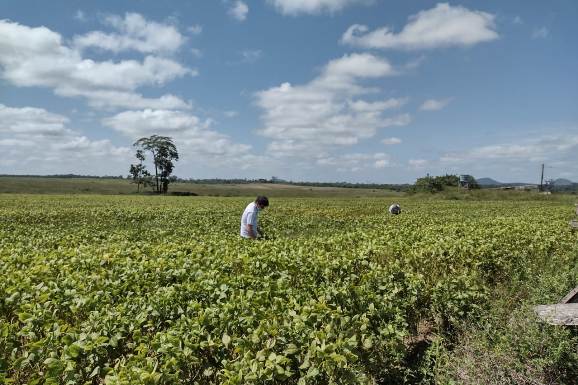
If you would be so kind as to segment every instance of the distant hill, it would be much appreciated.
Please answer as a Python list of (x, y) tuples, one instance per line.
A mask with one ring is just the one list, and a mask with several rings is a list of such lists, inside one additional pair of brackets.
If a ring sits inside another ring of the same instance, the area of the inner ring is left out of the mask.
[[(477, 179), (478, 184), (482, 187), (505, 186), (522, 186), (537, 185), (537, 183), (519, 183), (521, 182), (513, 183), (505, 183), (497, 181), (491, 178), (486, 177)], [(578, 184), (573, 182), (570, 180), (562, 178), (558, 178), (553, 181), (553, 186), (558, 189), (562, 188), (565, 190), (569, 189), (574, 190)]]
[(486, 178), (482, 178), (476, 179), (478, 183), (481, 187), (503, 186), (527, 186), (536, 185), (536, 183), (526, 183), (522, 182), (506, 183), (497, 181), (491, 178), (485, 177)]
[(562, 178), (558, 178), (553, 181), (553, 185), (556, 186), (569, 186), (574, 184), (575, 183), (567, 179)]
[(493, 179), (486, 177), (485, 178), (481, 178), (477, 179), (476, 180), (480, 186), (498, 186), (504, 184)]

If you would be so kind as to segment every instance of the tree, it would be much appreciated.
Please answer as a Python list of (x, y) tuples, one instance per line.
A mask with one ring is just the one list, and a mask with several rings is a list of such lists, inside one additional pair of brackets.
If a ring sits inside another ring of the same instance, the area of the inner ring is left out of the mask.
[(466, 177), (466, 181), (468, 185), (468, 189), (480, 189), (480, 186), (477, 181), (473, 176), (469, 175)]
[(432, 193), (442, 191), (443, 189), (443, 185), (438, 177), (432, 177), (428, 175), (428, 176), (417, 179), (414, 185), (412, 190), (415, 192), (428, 192)]
[[(428, 174), (426, 177), (418, 178), (415, 183), (410, 189), (410, 191), (415, 192), (428, 192), (433, 193), (442, 191), (448, 187), (455, 187), (459, 185), (459, 177), (456, 175), (447, 174), (443, 176), (437, 176), (433, 177)], [(478, 184), (474, 180), (474, 183)]]
[(443, 176), (436, 176), (435, 179), (443, 186), (452, 186), (457, 187), (459, 184), (459, 177), (456, 175), (447, 174)]
[(166, 193), (170, 182), (169, 178), (174, 168), (174, 164), (173, 161), (177, 161), (179, 157), (175, 144), (173, 142), (172, 138), (164, 136), (152, 135), (153, 136), (141, 138), (134, 143), (134, 146), (138, 148), (137, 153), (142, 150), (151, 152), (153, 157), (153, 163), (155, 167), (155, 191), (158, 193)]
[(151, 184), (150, 178), (150, 174), (146, 168), (143, 164), (145, 157), (143, 152), (140, 148), (136, 153), (136, 157), (140, 162), (137, 164), (131, 164), (129, 172), (129, 178), (131, 178), (133, 183), (137, 184), (137, 192), (140, 192), (140, 185), (146, 186), (147, 184)]

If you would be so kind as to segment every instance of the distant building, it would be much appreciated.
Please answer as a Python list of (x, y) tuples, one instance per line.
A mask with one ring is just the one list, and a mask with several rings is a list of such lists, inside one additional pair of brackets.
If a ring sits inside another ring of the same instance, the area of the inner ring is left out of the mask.
[(459, 175), (459, 187), (462, 188), (468, 189), (471, 187), (474, 180), (473, 176), (466, 174), (461, 174), (463, 175)]

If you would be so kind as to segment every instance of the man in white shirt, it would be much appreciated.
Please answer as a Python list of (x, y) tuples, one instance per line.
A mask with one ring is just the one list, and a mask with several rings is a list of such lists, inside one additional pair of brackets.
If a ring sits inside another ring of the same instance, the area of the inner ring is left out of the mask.
[(390, 214), (397, 215), (401, 213), (401, 208), (399, 204), (397, 203), (395, 203), (391, 205), (388, 210), (389, 210)]
[(245, 209), (243, 213), (241, 218), (241, 222), (240, 235), (244, 238), (255, 239), (261, 236), (258, 225), (258, 216), (260, 211), (269, 205), (268, 198), (264, 196), (258, 196), (255, 201), (250, 203)]

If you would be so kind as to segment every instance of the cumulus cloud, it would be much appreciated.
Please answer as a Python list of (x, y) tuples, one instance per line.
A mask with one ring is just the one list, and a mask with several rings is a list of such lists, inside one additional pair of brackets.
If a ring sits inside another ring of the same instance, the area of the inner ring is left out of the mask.
[(134, 139), (143, 136), (150, 135), (156, 133), (161, 135), (172, 134), (178, 134), (187, 131), (195, 133), (207, 128), (211, 123), (208, 121), (203, 122), (196, 116), (182, 111), (168, 110), (158, 110), (144, 109), (146, 110), (129, 111), (125, 111), (103, 120), (103, 124), (112, 128)]
[(231, 6), (230, 7), (228, 11), (229, 15), (235, 19), (239, 21), (243, 21), (246, 20), (248, 12), (249, 12), (249, 8), (245, 2), (238, 0), (229, 5)]
[(450, 103), (451, 99), (452, 98), (448, 98), (444, 99), (430, 99), (426, 100), (420, 107), (420, 110), (425, 111), (436, 111), (440, 110), (444, 108)]
[(237, 166), (243, 169), (251, 167), (262, 161), (262, 157), (253, 154), (249, 145), (234, 142), (229, 136), (220, 133), (212, 128), (213, 122), (209, 119), (204, 120), (190, 113), (182, 111), (145, 109), (136, 111), (125, 111), (102, 120), (102, 124), (123, 134), (133, 140), (154, 134), (171, 136), (178, 145), (179, 152), (182, 156), (182, 163), (196, 164), (201, 163), (216, 167)]
[(185, 67), (171, 59), (148, 55), (141, 61), (134, 60), (112, 61), (97, 61), (83, 58), (80, 51), (64, 44), (61, 35), (45, 27), (30, 27), (5, 20), (0, 20), (0, 76), (5, 80), (17, 86), (30, 87), (34, 86), (52, 88), (57, 95), (72, 97), (85, 97), (92, 105), (103, 105), (114, 107), (187, 108), (187, 103), (172, 95), (166, 95), (160, 98), (146, 98), (136, 92), (137, 88), (144, 86), (161, 86), (179, 77), (197, 74), (194, 70)]
[(408, 98), (391, 98), (386, 100), (371, 102), (360, 100), (349, 101), (350, 108), (357, 112), (371, 112), (382, 111), (390, 109), (397, 109), (401, 107), (407, 103)]
[(574, 181), (578, 175), (578, 137), (576, 128), (566, 131), (554, 131), (549, 135), (527, 135), (519, 140), (485, 145), (472, 148), (468, 150), (448, 151), (442, 155), (437, 163), (444, 170), (451, 169), (458, 173), (466, 169), (475, 175), (482, 176), (493, 175), (508, 182), (516, 181), (525, 182), (539, 180), (541, 163), (553, 167), (546, 172), (548, 178), (564, 176)]
[[(533, 139), (512, 143), (499, 144), (476, 147), (466, 152), (450, 152), (443, 155), (440, 160), (444, 162), (453, 163), (471, 161), (488, 160), (541, 161), (557, 159), (573, 154), (578, 153), (578, 135), (553, 135), (551, 136), (544, 136)], [(578, 157), (574, 154), (573, 158), (578, 161)]]
[(360, 139), (372, 137), (382, 127), (407, 125), (412, 118), (407, 114), (386, 117), (382, 115), (389, 110), (397, 108), (404, 104), (406, 99), (391, 99), (372, 101), (361, 99), (364, 94), (375, 93), (376, 89), (364, 86), (363, 81), (367, 79), (374, 79), (392, 75), (396, 73), (388, 61), (370, 54), (351, 54), (331, 61), (325, 66), (320, 75), (307, 84), (301, 85), (281, 84), (280, 86), (261, 91), (256, 94), (256, 103), (263, 111), (261, 116), (264, 126), (258, 133), (273, 140), (267, 149), (275, 156), (314, 155), (336, 147), (351, 145), (358, 143)]
[(61, 136), (71, 132), (65, 128), (65, 124), (70, 120), (67, 117), (49, 112), (43, 109), (31, 107), (17, 108), (10, 107), (0, 104), (0, 134), (15, 135), (32, 135), (55, 136)]
[(371, 154), (367, 153), (351, 153), (347, 154), (343, 154), (334, 156), (319, 156), (315, 162), (319, 166), (331, 167), (341, 172), (354, 172), (370, 168), (383, 168), (391, 166), (391, 159), (389, 155), (385, 153), (375, 153)]
[(126, 13), (124, 17), (113, 15), (105, 17), (105, 23), (118, 31), (115, 33), (107, 33), (100, 31), (93, 31), (81, 36), (77, 36), (73, 39), (75, 47), (82, 49), (91, 47), (114, 52), (128, 51), (132, 50), (147, 54), (154, 53), (159, 53), (163, 54), (176, 52), (184, 43), (186, 39), (174, 26), (147, 20), (141, 15), (137, 13)]
[(365, 5), (373, 3), (373, 0), (267, 0), (267, 2), (273, 5), (277, 10), (286, 15), (311, 14), (317, 14), (325, 12), (333, 13), (341, 10), (349, 6), (361, 4)]
[(471, 46), (483, 42), (494, 40), (499, 37), (495, 29), (494, 15), (480, 11), (473, 11), (461, 6), (452, 6), (446, 3), (440, 3), (433, 8), (409, 17), (408, 22), (399, 33), (395, 33), (388, 27), (381, 27), (371, 32), (367, 26), (356, 24), (349, 27), (342, 37), (342, 43), (365, 48), (394, 49), (404, 49), (408, 50), (421, 49), (429, 49), (456, 46)]
[[(53, 113), (41, 108), (29, 107), (11, 107), (0, 104), (0, 170), (4, 173), (49, 173), (80, 172), (84, 173), (91, 169), (91, 165), (117, 161), (119, 165), (125, 166), (130, 156), (130, 149), (113, 145), (109, 140), (92, 140), (73, 129), (68, 128), (69, 119), (62, 115)], [(70, 167), (81, 167), (72, 169)]]

